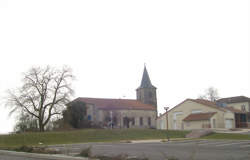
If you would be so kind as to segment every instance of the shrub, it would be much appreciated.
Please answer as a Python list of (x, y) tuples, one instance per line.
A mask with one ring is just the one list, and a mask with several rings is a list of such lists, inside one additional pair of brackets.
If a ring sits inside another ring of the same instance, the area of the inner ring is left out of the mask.
[(33, 147), (29, 147), (29, 146), (24, 145), (20, 147), (19, 147), (13, 150), (16, 150), (14, 151), (25, 152), (32, 152), (33, 151)]
[(91, 146), (87, 148), (82, 150), (79, 155), (79, 156), (84, 157), (91, 157), (91, 149), (92, 147)]
[(23, 146), (15, 148), (14, 150), (19, 152), (23, 152), (36, 153), (51, 154), (59, 154), (60, 152), (59, 150), (43, 147), (34, 147), (23, 145)]

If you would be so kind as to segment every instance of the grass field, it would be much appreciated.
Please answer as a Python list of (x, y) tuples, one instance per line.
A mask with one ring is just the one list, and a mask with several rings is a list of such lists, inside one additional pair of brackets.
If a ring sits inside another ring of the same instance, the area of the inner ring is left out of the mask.
[(79, 130), (63, 132), (52, 132), (36, 133), (14, 134), (8, 135), (4, 135), (0, 136), (0, 147), (16, 147), (24, 145), (38, 145), (40, 142), (44, 144), (42, 145), (63, 144), (75, 143), (92, 142), (110, 142), (124, 140), (132, 140), (155, 139), (166, 139), (168, 134), (170, 138), (184, 138), (188, 131), (167, 131), (151, 129), (116, 129), (112, 130), (102, 129), (85, 129), (83, 130)]
[(214, 133), (212, 134), (201, 138), (206, 139), (223, 139), (238, 140), (250, 140), (250, 135), (248, 134), (249, 135), (238, 134), (222, 133)]

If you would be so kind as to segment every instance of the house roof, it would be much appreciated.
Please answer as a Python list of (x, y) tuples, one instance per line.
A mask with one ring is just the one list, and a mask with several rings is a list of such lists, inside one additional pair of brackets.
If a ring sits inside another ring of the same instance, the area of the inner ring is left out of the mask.
[(140, 87), (139, 85), (138, 89), (143, 88), (155, 88), (156, 90), (156, 87), (152, 85), (152, 84), (147, 71), (146, 66), (144, 66), (143, 76), (141, 82)]
[(187, 101), (190, 101), (205, 105), (205, 106), (213, 108), (221, 111), (226, 112), (226, 109), (225, 109), (221, 107), (217, 106), (215, 102), (210, 101), (202, 99), (187, 99), (183, 101), (174, 107), (172, 108), (168, 111), (164, 113), (160, 116), (157, 118), (160, 118), (165, 115), (169, 112), (175, 108), (179, 106)]
[(212, 108), (217, 109), (221, 111), (224, 111), (225, 113), (225, 109), (221, 107), (220, 107), (215, 103), (217, 102), (208, 101), (210, 100), (200, 99), (188, 99), (190, 100), (197, 103), (205, 105)]
[(227, 103), (228, 104), (233, 103), (246, 102), (250, 102), (250, 98), (249, 98), (245, 96), (237, 96), (233, 97), (224, 98), (217, 100), (217, 102), (222, 103)]
[(191, 114), (184, 118), (183, 121), (197, 121), (204, 120), (208, 120), (215, 114), (217, 113), (215, 112), (209, 112), (207, 113), (199, 113)]
[(233, 113), (246, 113), (246, 112), (239, 110), (229, 106), (225, 107), (221, 107), (216, 104), (216, 102), (214, 102), (202, 99), (187, 99), (185, 100), (179, 104), (172, 108), (168, 111), (159, 116), (158, 118), (160, 118), (165, 115), (173, 109), (179, 106), (185, 102), (187, 101), (191, 101), (201, 104), (205, 105), (205, 106), (213, 108), (224, 112), (229, 111)]
[(226, 107), (224, 108), (234, 113), (246, 113), (246, 112), (236, 109), (232, 107)]
[(119, 110), (124, 109), (141, 110), (156, 110), (156, 107), (153, 106), (148, 104), (145, 104), (137, 100), (127, 99), (114, 99), (96, 98), (90, 98), (80, 97), (74, 100), (75, 101), (80, 101), (89, 104), (94, 104), (98, 109), (107, 110)]

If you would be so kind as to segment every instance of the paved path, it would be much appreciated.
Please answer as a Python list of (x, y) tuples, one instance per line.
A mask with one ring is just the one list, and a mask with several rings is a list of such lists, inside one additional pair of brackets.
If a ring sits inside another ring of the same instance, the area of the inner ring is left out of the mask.
[(158, 142), (136, 143), (102, 143), (80, 144), (76, 144), (61, 146), (56, 146), (52, 147), (63, 151), (66, 154), (70, 154), (72, 155), (77, 154), (83, 149), (92, 146), (92, 152), (96, 155), (110, 155), (127, 154), (131, 156), (139, 156), (143, 157), (143, 156), (147, 157), (151, 160), (165, 160), (165, 157), (176, 157), (182, 160), (189, 160), (194, 158), (196, 160), (206, 160), (210, 159), (217, 160), (250, 160), (250, 141), (244, 141), (222, 140), (184, 140), (186, 141), (181, 141), (163, 142), (165, 143)]

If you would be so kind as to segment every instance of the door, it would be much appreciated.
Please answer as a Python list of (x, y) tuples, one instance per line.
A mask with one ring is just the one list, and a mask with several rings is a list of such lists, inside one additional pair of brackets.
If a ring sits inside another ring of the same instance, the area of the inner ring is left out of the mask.
[(230, 129), (233, 128), (233, 120), (231, 119), (226, 119), (225, 123), (225, 127), (226, 129)]

